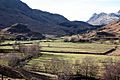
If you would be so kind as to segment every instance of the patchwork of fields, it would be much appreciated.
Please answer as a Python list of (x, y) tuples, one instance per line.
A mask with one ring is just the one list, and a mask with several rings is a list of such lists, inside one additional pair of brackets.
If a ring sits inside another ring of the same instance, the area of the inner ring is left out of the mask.
[(53, 53), (43, 52), (42, 54), (44, 55), (40, 56), (42, 57), (36, 58), (28, 62), (27, 66), (32, 66), (30, 65), (37, 64), (39, 66), (44, 63), (54, 58), (66, 60), (71, 62), (69, 63), (73, 63), (73, 65), (76, 60), (82, 61), (82, 59), (86, 57), (90, 57), (94, 59), (98, 62), (103, 63), (108, 60), (111, 59), (116, 60), (114, 61), (119, 60), (119, 56), (114, 56), (100, 55), (96, 55), (90, 54), (92, 55), (84, 54), (73, 54), (59, 53)]
[[(103, 54), (108, 51), (116, 47), (115, 46), (115, 45), (100, 44), (92, 43), (76, 43), (66, 42), (56, 41), (54, 42), (40, 42), (41, 50), (45, 52), (48, 52), (46, 51), (51, 52), (55, 52), (62, 53), (60, 52), (65, 53), (63, 52), (68, 53), (94, 53), (97, 54), (97, 53), (101, 54), (99, 53)], [(0, 46), (1, 49), (13, 49), (13, 47), (11, 46), (6, 46), (8, 45), (4, 46)], [(13, 44), (16, 42), (12, 41), (8, 42), (7, 41), (2, 44)], [(39, 42), (37, 41), (31, 41), (27, 42), (23, 41), (25, 42), (19, 42), (22, 43), (26, 43)]]
[[(27, 69), (35, 69), (39, 71), (45, 72), (45, 65), (46, 63), (48, 67), (49, 65), (50, 67), (51, 63), (49, 63), (52, 59), (56, 59), (68, 61), (71, 65), (73, 65), (77, 62), (76, 61), (82, 62), (81, 61), (85, 59), (83, 58), (89, 57), (90, 59), (94, 59), (97, 65), (98, 63), (101, 67), (101, 69), (103, 69), (103, 63), (105, 63), (112, 59), (115, 62), (119, 60), (120, 60), (119, 56), (106, 55), (105, 53), (109, 52), (111, 53), (110, 51), (115, 49), (116, 47), (116, 45), (108, 44), (89, 43), (80, 43), (64, 42), (59, 40), (55, 41), (42, 41), (37, 40), (33, 41), (18, 41), (16, 42), (18, 43), (22, 43), (26, 45), (31, 45), (33, 43), (39, 42), (40, 47), (41, 45), (40, 51), (42, 51), (38, 54), (42, 54), (42, 55), (36, 58), (33, 58), (25, 63), (24, 68)], [(7, 52), (8, 49), (8, 53), (1, 53), (0, 58), (0, 65), (6, 65), (7, 67), (8, 63), (7, 59), (11, 54), (10, 50), (11, 51), (13, 51), (13, 44), (16, 43), (15, 41), (6, 41), (2, 43), (1, 42), (0, 50), (3, 50)], [(102, 73), (103, 70), (100, 70), (99, 76), (100, 76), (104, 73)], [(19, 54), (21, 57), (22, 55), (21, 53), (16, 53), (16, 55)], [(114, 52), (113, 50), (112, 52)]]
[[(95, 58), (99, 60), (103, 60), (107, 58), (112, 58), (110, 57), (117, 59), (117, 57), (112, 56), (108, 56), (104, 54), (106, 52), (110, 50), (115, 48), (115, 45), (102, 44), (90, 43), (74, 43), (68, 42), (58, 41), (60, 40), (56, 41), (41, 41), (37, 40), (35, 41), (18, 41), (18, 43), (23, 43), (27, 45), (31, 45), (30, 44), (35, 42), (40, 42), (41, 49), (40, 49), (42, 54), (44, 54), (41, 57), (30, 61), (28, 64), (30, 64), (37, 61), (38, 62), (42, 62), (42, 61), (51, 59), (55, 57), (58, 58), (63, 59), (67, 59), (71, 61), (74, 60), (72, 61), (76, 60), (81, 59), (87, 56)], [(0, 49), (6, 50), (10, 50), (8, 49), (12, 50), (13, 49), (12, 45), (16, 42), (14, 41), (6, 41), (3, 43), (1, 44), (5, 46), (0, 46)], [(0, 62), (1, 63), (3, 63), (2, 59)], [(27, 43), (31, 43), (29, 44)], [(96, 55), (97, 54), (99, 55)]]

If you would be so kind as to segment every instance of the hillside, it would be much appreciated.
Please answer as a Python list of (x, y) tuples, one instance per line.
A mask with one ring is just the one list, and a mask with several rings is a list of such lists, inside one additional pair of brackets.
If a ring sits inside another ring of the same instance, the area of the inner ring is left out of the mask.
[(89, 31), (94, 30), (103, 26), (94, 26), (82, 21), (71, 21), (67, 22), (64, 22), (60, 24), (60, 25), (65, 27), (71, 29), (70, 31), (68, 30), (65, 31), (68, 32), (72, 35), (73, 34), (78, 34), (83, 33)]
[(120, 19), (120, 11), (116, 12), (118, 13), (108, 13), (110, 14), (106, 13), (103, 12), (99, 14), (94, 13), (92, 17), (87, 21), (89, 24), (96, 25), (105, 25), (110, 23), (116, 20)]
[[(20, 23), (27, 24), (29, 29), (35, 32), (38, 32), (44, 34), (54, 35), (59, 36), (68, 34), (72, 34), (70, 33), (74, 31), (71, 28), (63, 26), (62, 24), (61, 26), (61, 23), (68, 22), (70, 23), (72, 21), (70, 21), (63, 16), (58, 14), (55, 14), (39, 10), (35, 9), (32, 9), (24, 3), (19, 0), (0, 0), (0, 28), (5, 28), (11, 25), (16, 23)], [(80, 27), (84, 27), (80, 25), (79, 26), (79, 27), (73, 29), (75, 30), (79, 30), (79, 32), (83, 31), (84, 30)], [(92, 28), (92, 24), (91, 26), (86, 26)], [(86, 28), (85, 32), (87, 30)]]
[(37, 32), (34, 32), (27, 28), (27, 26), (23, 24), (15, 23), (17, 24), (11, 25), (11, 26), (1, 30), (3, 32), (8, 34), (12, 36), (15, 36), (10, 38), (14, 39), (13, 38), (21, 40), (22, 39), (44, 39), (45, 37), (41, 34)]
[(118, 21), (114, 21), (107, 25), (103, 27), (102, 28), (95, 31), (95, 30), (84, 35), (91, 38), (95, 38), (96, 37), (101, 38), (106, 37), (104, 38), (111, 37), (116, 38), (114, 37), (120, 38), (120, 20), (116, 20)]
[(109, 32), (113, 33), (120, 34), (120, 20), (116, 21), (115, 21), (109, 24), (101, 29), (99, 30), (102, 31)]

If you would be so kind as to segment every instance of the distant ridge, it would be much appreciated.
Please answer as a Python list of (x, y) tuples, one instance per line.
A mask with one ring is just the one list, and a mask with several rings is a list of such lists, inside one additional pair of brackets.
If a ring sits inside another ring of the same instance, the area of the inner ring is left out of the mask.
[(92, 17), (87, 21), (89, 24), (96, 25), (105, 25), (110, 23), (116, 20), (119, 20), (120, 18), (120, 10), (116, 13), (110, 13), (108, 14), (103, 12), (99, 14), (94, 13)]

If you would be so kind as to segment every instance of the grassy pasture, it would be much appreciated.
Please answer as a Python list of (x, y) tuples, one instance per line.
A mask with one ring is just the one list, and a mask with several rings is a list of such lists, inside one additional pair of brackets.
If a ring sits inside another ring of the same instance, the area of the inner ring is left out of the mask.
[[(103, 62), (108, 59), (112, 58), (114, 60), (119, 60), (120, 57), (118, 56), (114, 56), (100, 55), (95, 55), (89, 54), (91, 55), (85, 54), (74, 54), (60, 53), (54, 53), (42, 52), (43, 55), (40, 57), (32, 60), (27, 64), (29, 65), (35, 63), (35, 62), (40, 63), (45, 61), (49, 61), (50, 59), (55, 58), (66, 60), (71, 61), (69, 62), (74, 63), (75, 60), (80, 60), (80, 62), (83, 58), (87, 57), (91, 57), (100, 62)], [(37, 64), (40, 65), (42, 64)]]
[[(109, 50), (115, 47), (115, 45), (100, 44), (92, 43), (75, 43), (67, 42), (57, 41), (45, 42), (41, 41), (40, 44), (40, 46), (42, 46), (41, 50), (48, 51), (57, 51), (62, 52), (60, 51), (65, 52), (87, 52), (98, 53), (102, 53), (100, 54), (104, 53)], [(12, 46), (0, 46), (0, 49), (12, 49)], [(35, 40), (37, 41), (17, 41), (21, 43), (27, 43), (38, 42), (40, 41)], [(3, 43), (1, 44), (13, 44), (16, 42), (14, 41), (7, 41)]]
[[(42, 41), (40, 42), (40, 46), (42, 46), (41, 50), (48, 51), (59, 51), (68, 52), (68, 53), (58, 53), (46, 52), (42, 52), (43, 54), (44, 55), (39, 58), (35, 59), (36, 60), (38, 60), (40, 62), (46, 60), (46, 61), (52, 58), (56, 57), (62, 59), (67, 59), (71, 61), (78, 60), (76, 59), (81, 59), (87, 56), (94, 57), (94, 58), (102, 60), (104, 58), (108, 58), (112, 56), (99, 55), (95, 55), (81, 54), (69, 54), (70, 51), (71, 52), (91, 52), (98, 53), (98, 52), (102, 54), (103, 53), (115, 47), (115, 45), (100, 44), (92, 43), (78, 43), (64, 42), (57, 40), (59, 41), (52, 41), (48, 42)], [(13, 47), (11, 46), (0, 46), (0, 49), (13, 49)], [(39, 42), (39, 40), (34, 40), (36, 41), (17, 41), (21, 43), (26, 43)], [(1, 44), (13, 44), (16, 42), (14, 41), (5, 41), (5, 42)], [(32, 60), (34, 63), (34, 60), (33, 60), (32, 59), (30, 63), (27, 64), (31, 64), (32, 62)], [(2, 63), (3, 61), (1, 60), (0, 62)]]
[(104, 62), (106, 58), (107, 59), (112, 58), (112, 59), (117, 60), (119, 59), (119, 57), (111, 56), (99, 55), (101, 56), (97, 55), (93, 55), (81, 54), (73, 54), (59, 53), (49, 53), (45, 52), (45, 53), (42, 52), (43, 55), (41, 57), (33, 59), (29, 62), (28, 63), (28, 64), (26, 65), (31, 66), (35, 63), (39, 66), (45, 62), (46, 62), (54, 58), (56, 58), (70, 61), (70, 63), (75, 64), (73, 63), (77, 60), (81, 60), (80, 61), (84, 58), (87, 57), (91, 57), (100, 62)]
[(101, 53), (102, 54), (111, 49), (115, 47), (115, 45), (109, 45), (103, 44), (89, 43), (78, 43), (64, 42), (43, 42), (39, 43), (41, 44), (42, 47), (43, 45), (42, 50), (47, 51), (54, 51), (65, 52), (69, 52), (67, 53), (72, 52), (74, 53), (75, 52), (84, 52), (97, 53)]
[[(59, 53), (48, 53), (46, 52), (41, 54), (43, 54), (41, 57), (30, 60), (24, 67), (30, 69), (35, 68), (41, 71), (42, 71), (46, 70), (44, 68), (44, 64), (48, 63), (51, 59), (58, 58), (56, 59), (66, 60), (71, 64), (75, 64), (76, 61), (81, 61), (85, 58), (88, 57), (94, 59), (97, 65), (98, 64), (100, 67), (100, 71), (99, 76), (102, 76), (103, 72), (102, 74), (103, 68), (103, 63), (107, 62), (112, 59), (115, 63), (117, 60), (120, 60), (120, 57), (118, 56), (114, 56), (100, 55), (96, 55), (88, 54), (90, 55), (86, 54), (73, 54)], [(49, 65), (48, 66), (49, 68)]]
[[(61, 41), (57, 40), (59, 41), (42, 41), (40, 42), (40, 46), (42, 46), (41, 50), (47, 51), (45, 52), (41, 52), (43, 55), (37, 58), (34, 58), (27, 63), (24, 67), (29, 69), (33, 68), (31, 67), (38, 68), (36, 67), (40, 68), (41, 71), (44, 71), (44, 64), (48, 62), (52, 59), (56, 58), (69, 61), (72, 64), (74, 64), (76, 60), (82, 61), (84, 59), (82, 58), (89, 57), (94, 58), (94, 60), (98, 63), (99, 63), (100, 66), (102, 66), (102, 62), (103, 63), (109, 60), (109, 59), (113, 59), (115, 61), (120, 59), (119, 56), (112, 56), (102, 55), (86, 54), (71, 54), (68, 52), (87, 52), (100, 53), (102, 54), (107, 51), (115, 47), (115, 45), (105, 44), (89, 43), (77, 43), (65, 42)], [(36, 41), (19, 41), (20, 43), (30, 43), (39, 42), (39, 40), (34, 40)], [(11, 46), (0, 46), (0, 49), (13, 49), (13, 47)], [(14, 41), (5, 41), (5, 42), (1, 44), (13, 44), (16, 42)], [(4, 59), (5, 60), (1, 59), (0, 60), (0, 64), (2, 64), (7, 65), (7, 61)], [(57, 51), (62, 52), (60, 51), (67, 52), (69, 53), (60, 53), (46, 52), (49, 51)], [(29, 44), (25, 44), (27, 45)]]

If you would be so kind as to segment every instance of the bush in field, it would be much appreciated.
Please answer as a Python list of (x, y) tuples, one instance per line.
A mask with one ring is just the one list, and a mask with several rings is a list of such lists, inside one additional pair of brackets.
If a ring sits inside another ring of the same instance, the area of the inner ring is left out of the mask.
[(113, 59), (109, 59), (105, 64), (104, 62), (105, 73), (104, 74), (104, 78), (103, 76), (104, 80), (120, 80), (120, 60), (118, 61), (113, 61)]
[(99, 68), (98, 64), (93, 58), (89, 57), (86, 57), (82, 59), (82, 61), (77, 60), (74, 66), (75, 70), (77, 75), (82, 75), (88, 77), (96, 77), (98, 73)]

